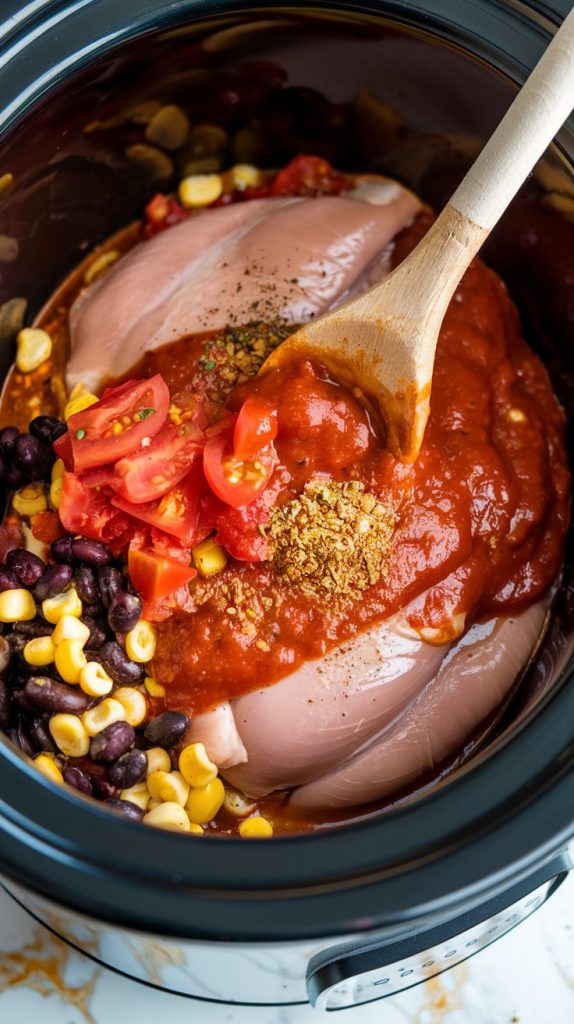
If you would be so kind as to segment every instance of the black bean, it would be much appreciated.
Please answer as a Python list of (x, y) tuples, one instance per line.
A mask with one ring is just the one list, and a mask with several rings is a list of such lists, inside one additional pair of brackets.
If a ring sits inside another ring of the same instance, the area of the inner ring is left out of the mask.
[(125, 583), (123, 575), (118, 569), (111, 566), (105, 566), (100, 569), (98, 573), (98, 577), (101, 597), (105, 608), (108, 609), (113, 599), (121, 593), (125, 588)]
[(57, 753), (58, 749), (52, 738), (48, 725), (48, 718), (34, 718), (29, 728), (29, 733), (31, 741), (39, 752), (48, 752)]
[(63, 777), (65, 782), (77, 790), (87, 795), (92, 796), (94, 791), (91, 779), (86, 773), (76, 766), (67, 766), (63, 772)]
[(168, 749), (175, 745), (183, 736), (189, 724), (189, 718), (182, 713), (174, 711), (167, 711), (152, 719), (144, 731), (144, 737), (151, 746), (158, 746)]
[(72, 538), (69, 536), (64, 536), (56, 539), (51, 545), (51, 552), (53, 557), (57, 562), (66, 563), (74, 563), (74, 557), (72, 547)]
[(4, 481), (9, 490), (18, 490), (26, 481), (27, 477), (23, 470), (14, 465), (5, 466)]
[(86, 603), (84, 606), (84, 610), (86, 614), (95, 619), (99, 619), (105, 616), (106, 609), (101, 601), (97, 601), (92, 603)]
[(47, 711), (80, 714), (86, 710), (90, 702), (88, 696), (78, 688), (74, 688), (45, 676), (30, 678), (26, 683), (24, 690), (24, 695), (34, 706)]
[(137, 596), (124, 591), (113, 599), (109, 607), (108, 616), (108, 621), (110, 628), (117, 633), (125, 633), (133, 629), (140, 617), (143, 605), (141, 598)]
[(11, 649), (5, 637), (0, 635), (0, 675), (4, 673), (8, 666), (11, 655)]
[[(12, 704), (14, 708), (32, 715), (36, 714), (38, 712), (38, 708), (31, 703), (26, 696), (24, 689), (16, 688), (12, 694)], [(19, 686), (25, 681), (20, 679)]]
[(21, 584), (16, 575), (6, 567), (0, 566), (0, 592), (8, 590), (21, 588)]
[(20, 433), (17, 427), (12, 426), (8, 426), (0, 430), (0, 450), (3, 455), (10, 455), (14, 450), (15, 442)]
[(144, 811), (131, 802), (123, 800), (114, 796), (103, 801), (106, 806), (111, 808), (130, 820), (137, 821), (142, 821), (144, 815)]
[(34, 553), (23, 548), (14, 548), (7, 553), (6, 560), (6, 567), (15, 574), (20, 584), (24, 587), (29, 588), (33, 587), (40, 578), (45, 570), (46, 566), (42, 559)]
[(107, 566), (112, 560), (112, 554), (108, 545), (99, 541), (82, 538), (72, 540), (72, 551), (75, 560), (97, 566)]
[(32, 420), (29, 425), (29, 430), (32, 435), (41, 441), (51, 444), (67, 430), (66, 424), (54, 417), (46, 415), (40, 415)]
[(36, 584), (33, 592), (36, 599), (42, 601), (48, 598), (53, 597), (63, 592), (71, 581), (72, 573), (70, 566), (62, 564), (47, 567), (42, 576)]
[(34, 619), (20, 622), (14, 624), (14, 633), (26, 637), (27, 639), (47, 636), (51, 635), (54, 627), (45, 620), (38, 617)]
[(106, 632), (91, 616), (83, 615), (82, 617), (82, 621), (90, 630), (90, 635), (87, 642), (87, 647), (94, 649), (100, 648), (106, 641)]
[(27, 735), (24, 726), (24, 719), (20, 714), (17, 719), (17, 723), (16, 727), (8, 730), (7, 735), (13, 743), (17, 747), (30, 757), (34, 756), (35, 752), (34, 748)]
[(8, 725), (10, 717), (10, 695), (6, 684), (0, 679), (0, 728), (4, 728)]
[(23, 433), (15, 440), (14, 453), (16, 466), (22, 470), (28, 479), (37, 481), (49, 479), (52, 466), (55, 460), (55, 455), (50, 446), (39, 440), (30, 433)]
[(94, 794), (99, 800), (106, 800), (110, 798), (115, 797), (118, 791), (117, 788), (104, 778), (103, 777), (94, 775), (91, 778)]
[(111, 724), (91, 739), (90, 746), (90, 757), (97, 762), (110, 763), (117, 760), (133, 746), (135, 737), (134, 728), (124, 721), (119, 721)]
[(7, 465), (5, 457), (0, 453), (0, 479), (2, 479), (3, 478), (7, 468)]
[(112, 641), (106, 643), (94, 653), (94, 659), (100, 663), (116, 683), (123, 685), (139, 685), (145, 677), (144, 666), (131, 661), (118, 643)]
[(84, 565), (77, 568), (74, 573), (74, 582), (77, 593), (84, 604), (92, 604), (98, 601), (99, 597), (99, 589), (94, 570), (89, 566)]
[(134, 786), (145, 778), (147, 771), (148, 762), (147, 757), (144, 751), (135, 749), (129, 751), (120, 757), (109, 769), (108, 776), (110, 781), (120, 789), (125, 789)]

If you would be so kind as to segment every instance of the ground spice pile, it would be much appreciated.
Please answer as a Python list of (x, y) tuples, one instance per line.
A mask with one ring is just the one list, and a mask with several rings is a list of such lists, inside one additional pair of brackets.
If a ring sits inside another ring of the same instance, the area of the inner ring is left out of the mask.
[(311, 481), (296, 499), (273, 509), (268, 533), (272, 546), (272, 561), (277, 572), (307, 595), (318, 597), (326, 594), (345, 595), (364, 590), (377, 582), (388, 570), (388, 560), (396, 523), (396, 514), (393, 508), (378, 501), (374, 495), (365, 492), (364, 485), (359, 482)]

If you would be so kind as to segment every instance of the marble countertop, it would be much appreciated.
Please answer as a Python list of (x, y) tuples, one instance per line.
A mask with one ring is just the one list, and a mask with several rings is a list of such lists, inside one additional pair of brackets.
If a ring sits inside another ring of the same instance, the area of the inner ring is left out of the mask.
[[(336, 1018), (345, 1024), (542, 1024), (571, 1024), (574, 1020), (574, 871), (548, 903), (512, 932), (475, 957), (416, 988), (372, 1005), (348, 1011)], [(310, 1008), (255, 1009), (204, 1004), (141, 986), (92, 963), (31, 919), (5, 892), (0, 889), (0, 1024), (122, 1024), (128, 1018), (136, 1024), (157, 1024), (162, 1019), (175, 1024), (308, 1024), (326, 1018)]]

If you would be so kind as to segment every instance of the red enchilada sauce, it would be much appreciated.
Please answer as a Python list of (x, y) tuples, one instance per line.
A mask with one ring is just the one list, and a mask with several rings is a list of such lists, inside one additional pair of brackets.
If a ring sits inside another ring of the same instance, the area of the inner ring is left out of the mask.
[[(264, 376), (239, 385), (228, 397), (227, 409), (238, 409), (249, 394), (264, 397), (278, 410), (277, 467), (262, 500), (222, 517), (218, 540), (243, 560), (231, 559), (226, 569), (211, 579), (191, 582), (192, 612), (176, 611), (161, 624), (154, 669), (166, 687), (168, 705), (187, 712), (203, 711), (225, 700), (270, 684), (416, 598), (409, 620), (429, 642), (448, 642), (476, 617), (521, 608), (543, 595), (558, 574), (567, 522), (570, 483), (563, 440), (563, 418), (543, 366), (521, 337), (518, 316), (499, 278), (477, 260), (466, 274), (447, 313), (441, 333), (434, 374), (430, 417), (422, 450), (413, 468), (401, 465), (384, 448), (384, 438), (359, 399), (330, 379), (323, 368), (299, 358)], [(264, 506), (292, 502), (310, 478), (322, 475), (343, 483), (358, 481), (397, 515), (384, 573), (371, 587), (342, 593), (333, 588), (310, 594), (282, 578), (269, 561), (249, 561), (273, 552)], [(206, 338), (186, 339), (146, 355), (131, 377), (162, 373), (172, 393), (184, 389), (209, 396), (213, 382)], [(394, 257), (397, 262), (416, 244), (429, 222), (423, 215), (397, 239)]]

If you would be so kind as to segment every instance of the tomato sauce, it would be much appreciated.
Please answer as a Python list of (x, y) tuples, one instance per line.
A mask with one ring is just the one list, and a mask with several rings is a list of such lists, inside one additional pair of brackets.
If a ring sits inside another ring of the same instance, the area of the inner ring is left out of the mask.
[[(564, 419), (543, 366), (521, 337), (518, 315), (498, 277), (477, 259), (464, 277), (445, 318), (437, 352), (429, 420), (421, 453), (413, 467), (403, 466), (386, 451), (381, 427), (352, 393), (335, 382), (322, 367), (298, 357), (266, 375), (238, 385), (228, 397), (228, 408), (237, 409), (249, 394), (257, 393), (277, 406), (279, 431), (275, 442), (280, 462), (271, 484), (275, 503), (290, 501), (310, 478), (322, 473), (339, 481), (355, 480), (397, 509), (398, 520), (386, 577), (354, 597), (326, 595), (324, 602), (303, 594), (277, 575), (270, 563), (232, 560), (216, 578), (192, 582), (193, 613), (176, 613), (160, 625), (155, 672), (165, 685), (170, 706), (193, 713), (273, 682), (410, 602), (410, 623), (431, 643), (453, 640), (473, 619), (525, 607), (548, 590), (559, 572), (568, 517), (570, 484), (563, 438)], [(205, 339), (186, 339), (146, 356), (137, 373), (162, 373), (170, 387), (211, 394), (210, 363), (205, 372)], [(398, 238), (394, 255), (397, 262), (414, 247), (429, 223), (424, 215)]]

